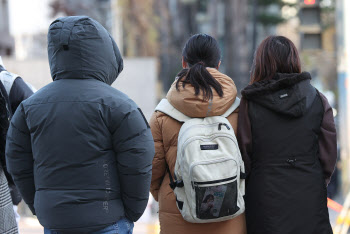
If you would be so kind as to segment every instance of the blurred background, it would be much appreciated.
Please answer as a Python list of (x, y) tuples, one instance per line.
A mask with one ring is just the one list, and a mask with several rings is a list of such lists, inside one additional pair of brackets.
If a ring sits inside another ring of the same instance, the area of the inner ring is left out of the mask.
[[(210, 34), (218, 40), (222, 50), (222, 64), (220, 70), (230, 76), (241, 91), (249, 82), (250, 69), (256, 47), (268, 35), (282, 35), (291, 39), (297, 46), (301, 55), (303, 70), (311, 73), (314, 85), (327, 96), (333, 108), (338, 130), (339, 148), (339, 157), (337, 169), (328, 188), (329, 197), (342, 204), (350, 188), (350, 81), (350, 14), (346, 14), (350, 7), (350, 0), (141, 0), (0, 0), (0, 54), (8, 71), (18, 74), (37, 89), (51, 82), (47, 56), (47, 31), (50, 24), (57, 17), (69, 15), (89, 15), (104, 25), (116, 41), (125, 59), (125, 66), (124, 70), (113, 86), (128, 94), (143, 110), (147, 118), (150, 117), (157, 103), (166, 93), (176, 75), (181, 69), (181, 51), (186, 40), (192, 35), (200, 32)], [(144, 216), (135, 226), (135, 233), (159, 233), (157, 222), (157, 203), (151, 198)], [(44, 232), (39, 223), (22, 202), (19, 208), (21, 214), (20, 229), (22, 234)], [(338, 213), (330, 209), (332, 223), (335, 224)]]

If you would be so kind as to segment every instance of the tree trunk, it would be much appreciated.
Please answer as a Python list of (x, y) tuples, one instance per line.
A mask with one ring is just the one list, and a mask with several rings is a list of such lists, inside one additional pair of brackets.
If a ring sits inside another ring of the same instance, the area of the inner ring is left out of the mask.
[(160, 78), (162, 82), (163, 87), (163, 91), (166, 92), (169, 86), (170, 81), (169, 80), (169, 76), (171, 69), (171, 62), (170, 58), (171, 48), (171, 38), (170, 25), (169, 6), (169, 2), (162, 0), (156, 0), (156, 13), (159, 17), (159, 30), (158, 28), (159, 34), (159, 67), (160, 65), (159, 72)]
[(218, 40), (218, 30), (219, 26), (218, 21), (218, 7), (220, 0), (210, 0), (208, 4), (208, 12), (210, 19), (210, 35), (216, 39)]
[(249, 83), (249, 64), (250, 66), (248, 51), (248, 41), (247, 32), (248, 18), (247, 14), (248, 6), (248, 0), (226, 0), (225, 13), (225, 22), (224, 49), (223, 63), (225, 70), (226, 74), (230, 76), (234, 81), (236, 85), (239, 92)]
[(173, 82), (177, 73), (181, 70), (181, 55), (182, 49), (185, 43), (192, 34), (197, 33), (198, 25), (194, 16), (197, 14), (197, 2), (185, 3), (180, 0), (172, 0), (166, 1), (162, 0), (158, 0), (157, 13), (160, 18), (159, 34), (160, 50), (159, 58), (160, 60), (160, 74), (163, 84), (163, 90), (165, 93)]

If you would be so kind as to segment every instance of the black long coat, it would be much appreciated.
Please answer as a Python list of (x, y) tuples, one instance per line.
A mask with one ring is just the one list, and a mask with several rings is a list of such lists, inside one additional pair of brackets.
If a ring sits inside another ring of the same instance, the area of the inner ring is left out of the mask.
[(141, 111), (135, 103), (123, 93), (111, 87), (123, 67), (123, 61), (116, 44), (107, 31), (97, 22), (87, 17), (78, 16), (76, 17), (63, 17), (53, 22), (49, 29), (48, 38), (48, 52), (53, 82), (41, 89), (28, 99), (21, 103), (12, 119), (7, 137), (6, 156), (8, 168), (25, 201), (37, 216), (41, 224), (48, 229), (78, 233), (90, 233), (116, 222), (123, 216), (134, 222), (141, 216), (148, 202), (152, 162), (154, 154), (154, 144), (150, 129)]
[(261, 81), (249, 86), (242, 92), (243, 98), (239, 114), (238, 133), (238, 138), (242, 153), (248, 173), (246, 192), (246, 213), (248, 233), (271, 234), (328, 234), (332, 232), (328, 214), (326, 185), (334, 169), (336, 157), (336, 136), (332, 112), (325, 97), (316, 90), (310, 83), (311, 76), (307, 73), (299, 74), (278, 74), (274, 79), (267, 81)]

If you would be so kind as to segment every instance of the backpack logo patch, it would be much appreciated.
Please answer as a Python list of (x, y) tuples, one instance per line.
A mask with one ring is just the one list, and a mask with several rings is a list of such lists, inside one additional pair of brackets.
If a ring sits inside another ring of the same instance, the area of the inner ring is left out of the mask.
[(200, 145), (201, 150), (218, 150), (219, 146), (218, 144), (214, 144), (210, 145)]

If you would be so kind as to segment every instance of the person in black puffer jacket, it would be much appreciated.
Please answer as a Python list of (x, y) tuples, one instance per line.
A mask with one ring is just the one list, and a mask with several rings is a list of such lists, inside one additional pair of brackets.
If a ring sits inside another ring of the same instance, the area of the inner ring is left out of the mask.
[(251, 76), (252, 80), (250, 85), (243, 89), (238, 122), (238, 140), (248, 176), (246, 183), (246, 210), (247, 230), (249, 234), (328, 234), (332, 233), (327, 206), (327, 187), (335, 166), (337, 155), (336, 133), (332, 110), (325, 96), (314, 88), (310, 83), (311, 77), (309, 73), (301, 71), (299, 55), (294, 45), (289, 39), (279, 36), (271, 36), (264, 40), (257, 50)]
[(89, 233), (107, 228), (119, 228), (119, 221), (123, 219), (123, 226), (127, 225), (129, 233), (132, 229), (132, 222), (137, 221), (143, 213), (148, 201), (151, 178), (151, 167), (154, 154), (154, 144), (149, 126), (142, 112), (134, 102), (124, 94), (110, 86), (116, 79), (123, 68), (123, 61), (117, 46), (108, 32), (97, 21), (85, 16), (72, 16), (57, 19), (50, 25), (48, 35), (48, 55), (53, 82), (41, 89), (28, 99), (21, 103), (13, 117), (8, 132), (6, 150), (7, 167), (22, 195), (24, 200), (45, 228), (45, 234), (55, 230), (59, 233)]

